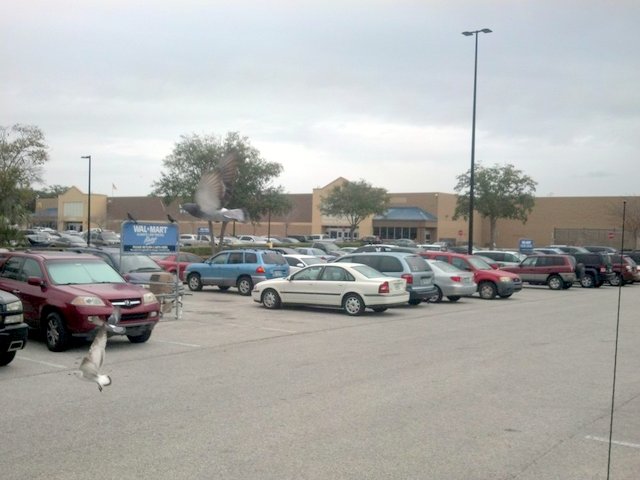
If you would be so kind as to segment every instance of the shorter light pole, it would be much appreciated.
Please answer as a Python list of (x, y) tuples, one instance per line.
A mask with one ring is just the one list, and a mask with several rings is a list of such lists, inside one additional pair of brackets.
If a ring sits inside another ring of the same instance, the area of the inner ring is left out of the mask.
[(81, 156), (82, 159), (88, 159), (88, 185), (87, 218), (87, 245), (90, 246), (90, 224), (91, 202), (91, 154), (86, 156)]

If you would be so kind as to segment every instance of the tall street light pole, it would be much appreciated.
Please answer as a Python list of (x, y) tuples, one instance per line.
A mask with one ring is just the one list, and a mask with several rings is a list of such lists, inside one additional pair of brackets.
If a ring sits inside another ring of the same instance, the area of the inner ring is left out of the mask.
[(81, 156), (82, 159), (88, 159), (88, 190), (87, 211), (87, 245), (90, 246), (90, 231), (91, 197), (91, 154), (86, 156)]
[(492, 30), (485, 28), (480, 30), (462, 32), (463, 35), (468, 36), (475, 36), (475, 50), (474, 73), (473, 102), (472, 127), (471, 160), (470, 178), (469, 183), (470, 187), (469, 208), (469, 222), (468, 245), (468, 253), (470, 256), (473, 252), (473, 226), (475, 183), (475, 136), (476, 114), (477, 73), (478, 53), (478, 33), (491, 33)]

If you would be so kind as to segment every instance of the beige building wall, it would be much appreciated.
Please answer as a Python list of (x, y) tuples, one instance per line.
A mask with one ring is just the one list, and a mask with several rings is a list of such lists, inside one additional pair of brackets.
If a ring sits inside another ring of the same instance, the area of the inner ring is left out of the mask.
[[(622, 219), (614, 216), (612, 212), (616, 205), (622, 205), (624, 197), (540, 197), (536, 199), (534, 209), (528, 218), (526, 224), (513, 220), (498, 220), (496, 245), (501, 248), (517, 248), (521, 238), (533, 239), (535, 245), (542, 246), (557, 243), (554, 237), (554, 229), (604, 229), (614, 231), (621, 229)], [(490, 237), (489, 222), (483, 220), (482, 239), (482, 245), (488, 245)]]
[[(66, 229), (65, 225), (70, 222), (77, 223), (81, 223), (83, 232), (87, 230), (88, 196), (74, 186), (69, 188), (66, 192), (58, 197), (58, 225), (57, 229), (61, 231)], [(91, 194), (91, 224), (89, 228), (106, 228), (107, 220), (107, 196), (102, 194)], [(71, 215), (65, 207), (68, 204), (82, 204), (81, 212), (76, 209)]]

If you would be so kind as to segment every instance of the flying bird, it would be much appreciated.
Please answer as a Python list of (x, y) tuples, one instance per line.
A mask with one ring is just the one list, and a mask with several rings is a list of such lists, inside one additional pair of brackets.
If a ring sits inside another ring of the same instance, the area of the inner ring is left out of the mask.
[(124, 333), (125, 329), (117, 325), (120, 319), (120, 307), (114, 307), (114, 311), (107, 321), (94, 321), (92, 322), (98, 324), (97, 333), (91, 345), (88, 353), (81, 362), (79, 369), (81, 378), (98, 384), (98, 388), (102, 392), (104, 386), (108, 386), (112, 383), (111, 379), (108, 375), (100, 374), (100, 370), (104, 361), (107, 341), (108, 331), (115, 333)]
[(230, 199), (238, 173), (238, 155), (233, 151), (221, 161), (217, 167), (202, 176), (197, 186), (195, 196), (195, 203), (182, 204), (181, 208), (193, 216), (207, 220), (219, 222), (232, 221), (245, 222), (249, 219), (246, 211), (240, 208), (228, 209), (222, 206)]

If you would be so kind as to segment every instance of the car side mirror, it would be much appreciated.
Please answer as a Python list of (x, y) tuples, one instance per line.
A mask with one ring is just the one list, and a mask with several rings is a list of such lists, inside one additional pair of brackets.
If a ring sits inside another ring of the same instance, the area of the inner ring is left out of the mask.
[(44, 281), (41, 277), (33, 276), (29, 276), (27, 279), (27, 283), (30, 285), (42, 287), (45, 285)]

